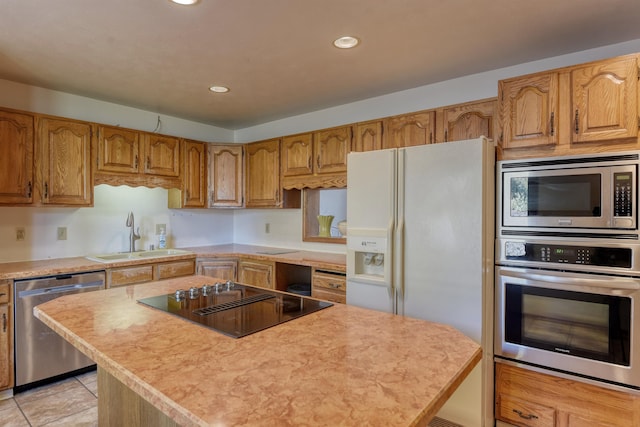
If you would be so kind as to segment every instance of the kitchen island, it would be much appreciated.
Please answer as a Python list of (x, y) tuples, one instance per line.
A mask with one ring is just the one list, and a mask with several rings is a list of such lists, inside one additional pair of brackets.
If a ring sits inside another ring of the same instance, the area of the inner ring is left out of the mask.
[(36, 316), (96, 362), (98, 366), (99, 425), (196, 425), (225, 426), (332, 425), (355, 426), (369, 425), (392, 426), (426, 425), (481, 358), (481, 349), (475, 342), (448, 326), (338, 304), (242, 338), (235, 339), (139, 303), (138, 299), (211, 283), (210, 277), (193, 276), (58, 298), (35, 308)]

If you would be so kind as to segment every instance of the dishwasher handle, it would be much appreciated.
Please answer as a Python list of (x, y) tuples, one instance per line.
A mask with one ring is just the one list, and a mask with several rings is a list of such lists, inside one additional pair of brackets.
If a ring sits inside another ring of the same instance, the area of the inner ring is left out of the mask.
[(44, 295), (54, 295), (63, 293), (74, 292), (76, 293), (102, 289), (105, 284), (101, 281), (95, 281), (79, 284), (74, 284), (59, 286), (55, 286), (39, 289), (27, 290), (18, 292), (18, 298), (30, 297)]

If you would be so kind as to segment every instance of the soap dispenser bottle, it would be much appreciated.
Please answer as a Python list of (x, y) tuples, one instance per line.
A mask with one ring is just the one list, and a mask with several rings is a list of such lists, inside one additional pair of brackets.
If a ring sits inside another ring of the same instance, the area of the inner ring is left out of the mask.
[(165, 249), (166, 247), (166, 235), (165, 230), (166, 229), (162, 228), (158, 239), (158, 248), (161, 249)]

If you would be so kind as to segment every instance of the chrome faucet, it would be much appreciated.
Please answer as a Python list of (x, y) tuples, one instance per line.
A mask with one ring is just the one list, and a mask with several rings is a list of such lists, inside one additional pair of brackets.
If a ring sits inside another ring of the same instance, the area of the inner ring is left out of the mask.
[(133, 212), (129, 212), (126, 224), (127, 227), (131, 227), (129, 238), (130, 247), (129, 248), (129, 252), (135, 252), (135, 241), (139, 239), (140, 239), (139, 230), (139, 226), (136, 233), (135, 231), (134, 233), (134, 217)]

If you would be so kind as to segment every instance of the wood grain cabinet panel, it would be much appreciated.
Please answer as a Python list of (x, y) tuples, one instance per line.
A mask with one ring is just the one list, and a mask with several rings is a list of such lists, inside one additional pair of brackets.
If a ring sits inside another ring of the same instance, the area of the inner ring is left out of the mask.
[(180, 173), (180, 142), (178, 138), (148, 133), (143, 133), (141, 136), (143, 142), (144, 152), (144, 173), (147, 174), (171, 177), (178, 177)]
[(640, 425), (640, 396), (633, 394), (588, 384), (501, 363), (495, 363), (495, 418), (517, 426), (530, 427), (546, 426), (553, 427), (634, 426)]
[(115, 287), (147, 282), (153, 280), (153, 264), (147, 264), (143, 265), (139, 265), (124, 267), (112, 268), (107, 270), (107, 287)]
[(346, 277), (344, 273), (337, 273), (326, 271), (316, 270), (314, 269), (312, 276), (312, 297), (338, 303), (346, 303)]
[(207, 207), (207, 172), (208, 154), (207, 143), (188, 140), (182, 140), (183, 153), (182, 157), (183, 163), (181, 174), (182, 183), (181, 188), (170, 189), (168, 196), (168, 208), (203, 208)]
[(203, 275), (219, 279), (237, 281), (237, 273), (238, 261), (234, 259), (201, 258), (197, 260), (196, 269), (198, 275)]
[(238, 260), (238, 282), (252, 286), (274, 289), (274, 275), (275, 263), (271, 262), (256, 260)]
[(3, 110), (0, 110), (0, 204), (29, 204), (33, 202), (34, 171), (33, 165), (34, 157), (35, 131), (34, 133), (35, 119), (33, 115)]
[(39, 118), (38, 155), (36, 159), (36, 172), (42, 176), (38, 180), (42, 203), (47, 204), (83, 206), (91, 206), (93, 202), (93, 182), (91, 152), (92, 125), (88, 123), (50, 118)]
[(281, 203), (280, 172), (280, 139), (271, 140), (247, 144), (245, 147), (246, 153), (246, 162), (245, 167), (246, 185), (245, 189), (246, 193), (246, 207), (280, 207)]
[(98, 126), (97, 157), (97, 171), (104, 172), (129, 173), (138, 173), (140, 161), (140, 143), (139, 132), (118, 127)]
[(244, 175), (243, 158), (244, 149), (242, 145), (221, 145), (209, 144), (209, 157), (210, 161), (208, 187), (209, 185), (209, 199), (208, 203), (209, 207), (228, 207), (233, 208), (242, 207), (244, 203), (243, 196), (243, 179)]
[(500, 81), (499, 83), (498, 98), (501, 104), (502, 133), (501, 137), (502, 147), (506, 149), (558, 144), (559, 86), (559, 73), (553, 72)]
[(177, 277), (194, 275), (195, 271), (195, 260), (178, 260), (174, 261), (171, 261), (159, 263), (155, 265), (154, 280), (159, 280)]
[(436, 111), (436, 142), (442, 142), (457, 141), (477, 138), (481, 136), (485, 136), (489, 139), (494, 139), (496, 120), (495, 121), (496, 99), (467, 103), (445, 107)]
[(13, 322), (11, 290), (12, 284), (12, 280), (1, 280), (0, 283), (0, 390), (7, 389), (13, 387), (13, 355), (14, 351), (13, 346)]
[(314, 140), (315, 172), (319, 174), (329, 174), (346, 173), (347, 167), (347, 155), (351, 148), (352, 131), (350, 126), (344, 126), (318, 131), (314, 133)]
[(637, 61), (634, 57), (624, 59), (603, 61), (587, 66), (574, 69), (571, 73), (572, 91), (573, 135), (573, 142), (585, 142), (613, 140), (630, 138), (637, 139), (638, 135), (638, 67)]
[(352, 151), (359, 152), (377, 150), (383, 148), (382, 140), (383, 136), (383, 120), (375, 120), (373, 121), (357, 123), (354, 127), (354, 133), (352, 147)]
[(313, 158), (314, 154), (313, 133), (306, 133), (288, 136), (282, 138), (282, 149), (281, 158), (282, 176), (285, 177), (289, 176), (308, 175), (313, 173), (314, 169)]
[(384, 120), (384, 127), (383, 148), (399, 148), (433, 143), (435, 130), (435, 111), (423, 111), (415, 113), (389, 117)]

